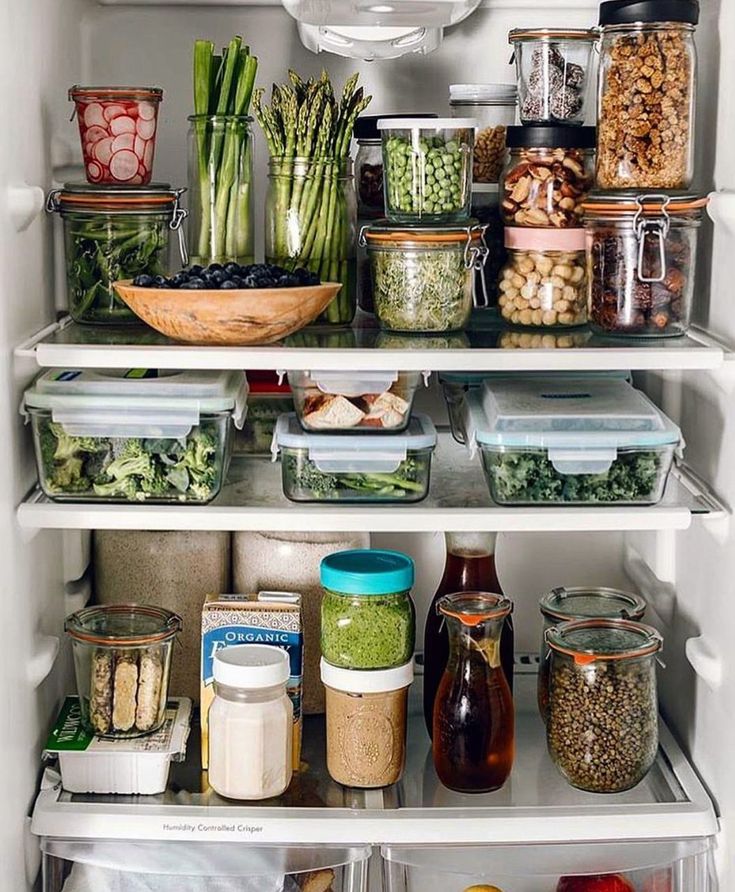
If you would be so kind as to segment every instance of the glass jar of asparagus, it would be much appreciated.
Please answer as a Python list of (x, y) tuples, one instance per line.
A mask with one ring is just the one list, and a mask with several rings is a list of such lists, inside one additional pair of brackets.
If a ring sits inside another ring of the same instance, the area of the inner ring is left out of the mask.
[(340, 101), (336, 99), (328, 74), (304, 81), (291, 70), (289, 85), (274, 85), (269, 106), (262, 104), (263, 90), (255, 90), (253, 103), (254, 113), (265, 134), (271, 158), (265, 214), (265, 252), (267, 261), (287, 268), (304, 266), (318, 274), (323, 281), (340, 281), (343, 287), (319, 320), (328, 324), (349, 325), (354, 317), (356, 297), (356, 201), (349, 147), (355, 120), (371, 101), (357, 85), (358, 75), (354, 75), (346, 82)]
[(205, 266), (213, 262), (249, 264), (254, 260), (253, 233), (252, 146), (251, 119), (248, 115), (258, 63), (239, 37), (235, 37), (220, 55), (216, 55), (211, 41), (197, 40), (194, 45), (194, 114), (189, 117), (189, 242), (192, 262)]

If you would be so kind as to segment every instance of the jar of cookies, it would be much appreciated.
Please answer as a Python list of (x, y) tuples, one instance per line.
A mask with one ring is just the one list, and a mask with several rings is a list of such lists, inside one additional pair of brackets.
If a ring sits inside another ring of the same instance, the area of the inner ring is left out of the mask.
[(518, 127), (508, 127), (506, 138), (509, 153), (506, 165), (501, 176), (500, 188), (502, 217), (506, 226), (563, 229), (580, 227), (581, 205), (594, 184), (594, 152), (596, 132), (594, 127), (542, 126)]
[(599, 7), (602, 35), (599, 85), (597, 186), (602, 189), (654, 189), (680, 190), (690, 188), (693, 172), (694, 136), (694, 109), (696, 93), (696, 56), (694, 32), (699, 16), (699, 0), (608, 0)]
[(594, 192), (584, 204), (584, 215), (589, 255), (589, 307), (591, 327), (597, 334), (651, 337), (684, 335), (689, 326), (694, 292), (698, 232), (707, 198), (684, 194), (677, 196), (628, 192), (614, 193)]
[(453, 117), (467, 117), (477, 119), (478, 125), (475, 137), (473, 160), (473, 184), (497, 184), (505, 161), (507, 128), (516, 123), (517, 90), (515, 84), (456, 84), (450, 85), (450, 105)]
[(505, 229), (505, 245), (508, 252), (508, 260), (500, 275), (498, 303), (502, 318), (510, 324), (542, 328), (570, 327), (584, 324), (587, 320), (587, 298), (585, 240), (585, 232), (581, 229), (555, 231), (526, 229), (518, 227), (510, 227)]

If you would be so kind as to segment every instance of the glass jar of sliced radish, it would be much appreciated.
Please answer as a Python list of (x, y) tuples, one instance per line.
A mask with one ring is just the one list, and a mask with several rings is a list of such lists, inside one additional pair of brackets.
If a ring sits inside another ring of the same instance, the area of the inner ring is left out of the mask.
[(178, 233), (181, 264), (188, 261), (181, 224), (188, 213), (178, 205), (183, 189), (173, 189), (167, 184), (153, 184), (147, 187), (119, 186), (98, 187), (85, 184), (66, 184), (62, 190), (52, 190), (47, 199), (47, 211), (60, 213), (63, 221), (68, 306), (71, 316), (77, 322), (85, 324), (124, 324), (138, 322), (137, 318), (115, 291), (114, 282), (133, 278), (141, 274), (157, 276), (166, 274), (169, 269), (170, 235), (173, 230)]
[(147, 185), (151, 182), (157, 125), (158, 107), (164, 91), (156, 87), (88, 87), (76, 85), (69, 90), (69, 98), (74, 102), (79, 128), (85, 170), (88, 182), (95, 184)]

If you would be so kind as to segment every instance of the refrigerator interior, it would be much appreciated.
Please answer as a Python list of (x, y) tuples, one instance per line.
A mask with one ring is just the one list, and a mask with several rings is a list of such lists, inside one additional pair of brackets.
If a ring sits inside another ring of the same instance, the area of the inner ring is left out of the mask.
[[(92, 0), (33, 0), (6, 3), (0, 23), (0, 69), (9, 99), (0, 150), (0, 255), (3, 271), (0, 307), (0, 336), (5, 353), (0, 390), (6, 445), (2, 474), (2, 544), (6, 625), (0, 665), (0, 709), (6, 718), (4, 808), (0, 819), (3, 872), (8, 889), (32, 888), (40, 866), (39, 842), (29, 834), (27, 818), (38, 786), (40, 748), (63, 694), (73, 689), (69, 649), (62, 634), (63, 617), (86, 596), (83, 578), (89, 559), (89, 540), (85, 532), (20, 529), (15, 510), (36, 479), (30, 440), (18, 412), (21, 394), (39, 368), (23, 356), (11, 361), (12, 348), (53, 320), (64, 289), (56, 271), (53, 222), (37, 214), (40, 191), (68, 175), (78, 156), (78, 140), (65, 90), (73, 83), (123, 83), (131, 80), (160, 85), (165, 90), (155, 178), (183, 186), (186, 181), (186, 118), (191, 106), (191, 43), (198, 36), (220, 43), (240, 32), (260, 59), (258, 84), (281, 80), (289, 66), (308, 76), (327, 66), (337, 82), (356, 69), (373, 98), (371, 113), (411, 110), (447, 112), (449, 82), (513, 80), (505, 34), (511, 27), (541, 25), (588, 26), (595, 21), (597, 3), (575, 0), (538, 4), (489, 0), (462, 24), (448, 30), (440, 50), (428, 56), (371, 64), (311, 54), (299, 42), (294, 21), (279, 6), (97, 3)], [(517, 650), (532, 653), (538, 645), (537, 595), (556, 585), (592, 584), (641, 587), (656, 613), (665, 641), (665, 670), (660, 673), (662, 710), (715, 802), (723, 824), (715, 855), (721, 890), (735, 888), (735, 843), (728, 844), (728, 829), (735, 816), (735, 779), (725, 749), (733, 731), (729, 705), (735, 700), (732, 646), (735, 617), (728, 595), (735, 568), (735, 537), (728, 517), (711, 521), (692, 520), (691, 528), (641, 531), (503, 532), (498, 543), (499, 575), (516, 602)], [(723, 0), (703, 0), (697, 39), (700, 60), (696, 186), (701, 191), (719, 190), (711, 210), (717, 226), (705, 225), (694, 320), (726, 344), (735, 341), (735, 323), (729, 296), (735, 238), (735, 153), (730, 136), (735, 126), (735, 98), (725, 86), (735, 81), (735, 60), (724, 49), (735, 35), (735, 9)], [(735, 417), (731, 408), (735, 382), (735, 354), (726, 350), (724, 363), (714, 370), (646, 372), (635, 379), (682, 428), (687, 442), (687, 462), (727, 504), (735, 503)], [(417, 559), (419, 575), (415, 591), (420, 629), (443, 562), (443, 542), (439, 534), (380, 532), (372, 544), (403, 547)], [(256, 138), (256, 221), (263, 211), (266, 162), (265, 141)]]

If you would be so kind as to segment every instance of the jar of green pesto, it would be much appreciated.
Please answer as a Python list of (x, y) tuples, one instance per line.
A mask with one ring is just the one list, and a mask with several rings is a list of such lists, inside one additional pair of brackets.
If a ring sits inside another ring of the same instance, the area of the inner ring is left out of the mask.
[(415, 644), (415, 611), (409, 592), (414, 582), (415, 570), (412, 559), (402, 553), (386, 550), (360, 549), (338, 552), (323, 558), (320, 567), (320, 577), (324, 592), (321, 614), (321, 649), (325, 660), (335, 666), (350, 669), (387, 669), (403, 665), (412, 658)]

